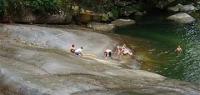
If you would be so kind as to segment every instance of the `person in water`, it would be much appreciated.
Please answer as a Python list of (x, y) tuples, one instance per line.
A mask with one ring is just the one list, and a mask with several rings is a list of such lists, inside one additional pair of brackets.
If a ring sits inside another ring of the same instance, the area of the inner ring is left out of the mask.
[(180, 45), (179, 44), (175, 51), (177, 53), (181, 53), (182, 51), (182, 49)]
[(73, 43), (70, 49), (70, 52), (73, 53), (75, 53), (75, 45)]
[(83, 51), (83, 47), (80, 48), (75, 50), (75, 55), (79, 56), (83, 56), (82, 49)]
[(104, 52), (105, 59), (109, 58), (108, 57), (112, 58), (112, 50), (110, 49), (106, 49)]

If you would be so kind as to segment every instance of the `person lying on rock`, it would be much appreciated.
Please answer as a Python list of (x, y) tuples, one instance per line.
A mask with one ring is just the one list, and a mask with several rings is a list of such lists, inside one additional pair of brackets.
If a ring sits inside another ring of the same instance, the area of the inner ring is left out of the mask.
[(83, 56), (82, 49), (83, 51), (83, 47), (79, 48), (75, 50), (75, 55), (79, 56)]
[(105, 59), (107, 59), (109, 56), (112, 60), (112, 50), (110, 49), (106, 49), (104, 52)]
[(125, 48), (122, 50), (123, 54), (124, 55), (128, 55), (132, 56), (133, 54), (129, 48)]
[(121, 55), (128, 55), (132, 56), (133, 55), (132, 51), (128, 48), (127, 49), (126, 44), (122, 45), (124, 46), (117, 46), (117, 51), (116, 51), (118, 56), (121, 58)]
[(76, 49), (75, 50), (75, 45), (73, 43), (70, 49), (70, 52), (74, 54)]

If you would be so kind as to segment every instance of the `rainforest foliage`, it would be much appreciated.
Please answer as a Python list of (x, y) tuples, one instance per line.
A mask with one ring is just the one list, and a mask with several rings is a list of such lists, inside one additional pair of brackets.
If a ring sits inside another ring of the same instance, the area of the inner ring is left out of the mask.
[(126, 14), (130, 14), (134, 13), (138, 11), (143, 11), (147, 9), (152, 9), (156, 7), (162, 9), (163, 9), (171, 4), (176, 5), (174, 4), (183, 3), (181, 4), (188, 3), (195, 3), (199, 1), (197, 0), (0, 0), (0, 17), (7, 16), (14, 16), (22, 14), (25, 12), (29, 11), (37, 15), (40, 14), (57, 14), (61, 12), (68, 13), (69, 15), (69, 13), (73, 15), (74, 11), (73, 8), (78, 10), (78, 12), (81, 12), (83, 10), (89, 10), (93, 11), (97, 13), (104, 13), (107, 15), (111, 15), (115, 18), (126, 15)]

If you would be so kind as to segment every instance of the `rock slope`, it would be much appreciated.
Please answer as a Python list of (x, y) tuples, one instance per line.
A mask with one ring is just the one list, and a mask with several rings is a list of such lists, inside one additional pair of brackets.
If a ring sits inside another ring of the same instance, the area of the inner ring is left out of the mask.
[[(160, 75), (140, 70), (133, 70), (121, 68), (115, 61), (108, 60), (106, 61), (102, 60), (102, 51), (107, 47), (112, 48), (117, 42), (104, 35), (91, 32), (80, 31), (74, 30), (54, 28), (43, 27), (31, 25), (1, 25), (0, 28), (0, 86), (0, 95), (200, 95), (200, 90), (198, 85), (193, 85), (189, 83), (168, 79)], [(67, 49), (73, 43), (77, 45), (85, 47), (85, 54), (91, 54), (96, 55), (95, 57), (91, 55), (85, 55), (85, 57), (80, 58), (69, 53)]]

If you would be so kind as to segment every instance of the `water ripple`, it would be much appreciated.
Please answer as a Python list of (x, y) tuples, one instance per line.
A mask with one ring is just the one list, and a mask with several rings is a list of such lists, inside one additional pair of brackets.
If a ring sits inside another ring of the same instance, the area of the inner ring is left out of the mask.
[(182, 33), (182, 39), (183, 37), (182, 42), (184, 43), (185, 49), (185, 54), (181, 60), (180, 61), (183, 65), (184, 66), (183, 79), (189, 81), (196, 83), (200, 83), (200, 35), (199, 37), (200, 33), (200, 26), (198, 26), (198, 23), (194, 23), (194, 24), (186, 26), (183, 31), (184, 31), (186, 32)]

